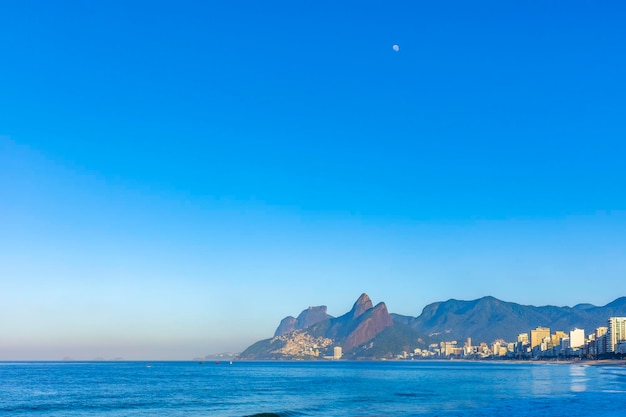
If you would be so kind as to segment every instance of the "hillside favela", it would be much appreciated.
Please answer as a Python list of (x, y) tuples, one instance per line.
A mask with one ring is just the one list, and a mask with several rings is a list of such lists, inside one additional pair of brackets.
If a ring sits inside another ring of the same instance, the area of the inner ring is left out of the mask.
[(418, 318), (389, 313), (384, 301), (374, 305), (368, 295), (363, 293), (350, 311), (339, 317), (328, 316), (326, 306), (308, 307), (296, 317), (288, 316), (281, 321), (273, 337), (255, 343), (240, 354), (239, 359), (258, 360), (391, 360), (446, 359), (489, 360), (542, 360), (565, 361), (623, 359), (626, 354), (626, 297), (621, 297), (604, 306), (581, 304), (571, 307), (544, 306), (540, 307), (521, 305), (488, 297), (470, 301), (451, 300), (427, 305)]

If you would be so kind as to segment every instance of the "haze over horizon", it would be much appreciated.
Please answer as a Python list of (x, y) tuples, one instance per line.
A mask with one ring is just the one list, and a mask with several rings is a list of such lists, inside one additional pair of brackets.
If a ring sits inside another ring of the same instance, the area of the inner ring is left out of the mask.
[(344, 314), (363, 291), (395, 313), (417, 316), (427, 304), (452, 298), (469, 300), (488, 295), (520, 304), (572, 306), (583, 302), (602, 306), (626, 294), (626, 163), (626, 102), (625, 5), (621, 2), (528, 2), (517, 5), (493, 1), (395, 2), (229, 2), (225, 5), (190, 1), (169, 5), (145, 1), (59, 4), (27, 0), (0, 4), (0, 254), (0, 360), (113, 359), (188, 359), (222, 351), (238, 351), (272, 334), (281, 319), (312, 305), (326, 305), (331, 316)]

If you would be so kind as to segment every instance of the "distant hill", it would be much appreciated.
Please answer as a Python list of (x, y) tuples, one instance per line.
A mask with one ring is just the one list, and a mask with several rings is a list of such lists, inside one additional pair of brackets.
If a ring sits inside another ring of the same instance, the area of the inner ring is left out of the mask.
[(622, 297), (600, 308), (589, 304), (580, 304), (574, 307), (543, 306), (539, 307), (518, 304), (499, 300), (493, 297), (485, 297), (470, 301), (451, 300), (429, 304), (418, 318), (392, 314), (394, 321), (405, 324), (421, 333), (437, 338), (461, 341), (469, 337), (476, 341), (491, 342), (499, 338), (509, 341), (516, 341), (518, 333), (526, 333), (539, 326), (549, 327), (553, 333), (556, 330), (568, 331), (574, 328), (584, 329), (586, 334), (593, 333), (598, 326), (606, 326), (608, 317), (615, 316), (626, 316), (626, 297)]
[(367, 294), (362, 294), (348, 313), (336, 318), (326, 314), (326, 306), (310, 307), (296, 318), (289, 316), (282, 320), (275, 333), (274, 337), (257, 342), (240, 354), (241, 359), (314, 359), (333, 354), (333, 348), (339, 346), (343, 348), (344, 358), (357, 359), (389, 358), (402, 352), (425, 347), (431, 343), (456, 340), (460, 342), (471, 336), (473, 343), (484, 342), (490, 343), (496, 340), (516, 341), (519, 333), (527, 333), (538, 326), (549, 327), (553, 333), (557, 330), (568, 331), (574, 328), (583, 328), (586, 334), (593, 333), (598, 326), (606, 326), (608, 318), (614, 316), (626, 316), (626, 297), (621, 297), (602, 307), (586, 304), (579, 304), (573, 307), (542, 306), (538, 307), (502, 301), (490, 296), (471, 301), (453, 300), (433, 303), (425, 307), (418, 318), (389, 313), (383, 301), (374, 306)]

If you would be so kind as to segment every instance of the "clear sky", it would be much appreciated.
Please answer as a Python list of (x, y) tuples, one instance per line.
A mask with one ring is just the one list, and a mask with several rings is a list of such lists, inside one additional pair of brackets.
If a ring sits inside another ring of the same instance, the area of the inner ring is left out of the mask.
[(621, 1), (245, 1), (65, 1), (22, 1), (0, 1), (0, 359), (186, 359), (222, 351), (240, 351), (256, 340), (271, 336), (280, 320), (313, 305), (327, 305), (330, 315), (344, 314), (363, 291), (395, 313), (416, 316), (431, 302), (491, 295), (508, 301), (538, 305), (606, 304), (626, 292), (626, 5)]

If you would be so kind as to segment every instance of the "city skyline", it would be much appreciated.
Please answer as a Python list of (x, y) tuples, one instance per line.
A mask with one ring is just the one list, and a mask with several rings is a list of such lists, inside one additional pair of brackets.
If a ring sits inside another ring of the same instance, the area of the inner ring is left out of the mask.
[[(626, 353), (626, 317), (619, 316), (626, 313), (626, 297), (620, 297), (602, 308), (584, 304), (573, 307), (537, 306), (523, 306), (489, 297), (468, 301), (450, 300), (428, 306), (419, 317), (409, 317), (389, 312), (384, 302), (374, 304), (367, 294), (363, 293), (348, 312), (338, 317), (328, 316), (326, 306), (310, 306), (297, 316), (287, 316), (280, 323), (272, 337), (258, 340), (236, 356), (242, 360), (347, 359), (355, 360), (420, 359), (428, 358), (501, 359), (616, 359)], [(339, 347), (347, 356), (334, 352)]]
[(451, 299), (470, 300), (488, 296), (525, 305), (604, 305), (620, 296), (626, 270), (626, 141), (626, 77), (624, 3), (532, 2), (516, 5), (493, 1), (425, 3), (398, 1), (383, 5), (366, 2), (231, 2), (219, 5), (190, 1), (177, 6), (147, 1), (56, 4), (27, 0), (0, 5), (0, 190), (0, 360), (77, 358), (186, 359), (222, 351), (239, 351), (272, 332), (281, 318), (308, 305), (327, 305), (332, 316), (349, 309), (353, 295), (366, 291), (385, 301), (393, 312), (416, 317), (428, 303)]

